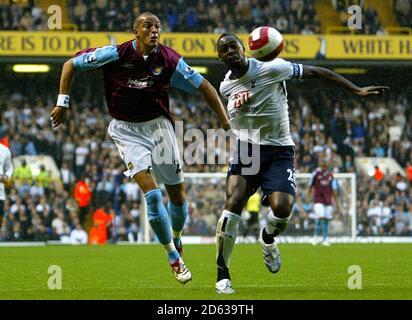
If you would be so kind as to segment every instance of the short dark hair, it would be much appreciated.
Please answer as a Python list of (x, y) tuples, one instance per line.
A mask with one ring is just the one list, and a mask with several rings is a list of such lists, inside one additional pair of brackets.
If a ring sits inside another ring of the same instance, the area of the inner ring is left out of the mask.
[(144, 12), (139, 15), (139, 16), (135, 18), (133, 25), (133, 29), (136, 29), (137, 26), (140, 22), (143, 17), (153, 16), (160, 20), (154, 13), (150, 12)]
[(233, 37), (243, 46), (243, 42), (242, 41), (236, 34), (230, 33), (224, 33), (220, 35), (217, 41), (218, 42), (224, 37), (228, 36), (232, 36)]

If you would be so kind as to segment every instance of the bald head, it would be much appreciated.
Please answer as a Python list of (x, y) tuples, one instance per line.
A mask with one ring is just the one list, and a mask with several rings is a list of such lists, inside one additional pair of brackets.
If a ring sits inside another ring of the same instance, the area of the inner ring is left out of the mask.
[(325, 155), (323, 155), (319, 160), (320, 166), (322, 170), (326, 171), (328, 169), (329, 165), (328, 159), (327, 159)]
[(144, 54), (148, 54), (153, 51), (155, 47), (159, 44), (160, 34), (161, 31), (159, 18), (155, 15), (149, 12), (144, 12), (137, 17), (134, 22), (134, 31), (136, 38), (136, 42), (138, 46), (140, 51)]
[(160, 21), (158, 17), (152, 13), (150, 12), (145, 12), (141, 14), (135, 19), (133, 26), (133, 27), (135, 31), (138, 26), (139, 25), (148, 19), (152, 19), (157, 20), (160, 24)]

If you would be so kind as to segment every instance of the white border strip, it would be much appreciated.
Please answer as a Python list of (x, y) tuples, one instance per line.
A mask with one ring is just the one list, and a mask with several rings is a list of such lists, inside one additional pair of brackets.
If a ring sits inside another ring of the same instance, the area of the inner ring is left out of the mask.
[[(408, 243), (412, 244), (412, 237), (356, 237), (354, 241), (351, 236), (345, 237), (330, 237), (329, 240), (332, 244), (344, 244), (357, 243), (361, 244), (380, 243), (388, 244), (391, 243)], [(59, 245), (70, 246), (70, 244), (59, 242), (61, 241), (51, 241), (47, 242), (0, 242), (0, 247), (35, 247), (51, 245)], [(311, 244), (313, 239), (311, 236), (282, 236), (277, 238), (279, 243), (284, 244)], [(215, 237), (211, 236), (206, 237), (204, 236), (183, 236), (182, 239), (183, 243), (188, 244), (215, 244)], [(246, 237), (238, 237), (236, 243), (250, 244), (254, 244), (258, 243), (257, 238), (250, 236)], [(131, 243), (127, 241), (118, 241), (116, 245), (139, 245), (143, 244), (156, 245), (159, 244), (154, 242), (147, 243), (141, 242), (135, 243)]]

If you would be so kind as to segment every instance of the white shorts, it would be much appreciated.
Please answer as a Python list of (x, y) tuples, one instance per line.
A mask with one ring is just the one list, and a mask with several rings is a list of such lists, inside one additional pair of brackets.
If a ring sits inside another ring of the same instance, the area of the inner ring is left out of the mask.
[(330, 205), (326, 205), (319, 203), (315, 203), (314, 206), (314, 210), (315, 216), (317, 219), (321, 218), (328, 219), (332, 219), (332, 206)]
[(178, 184), (184, 181), (182, 168), (183, 164), (181, 160), (175, 133), (171, 122), (163, 116), (146, 122), (133, 123), (114, 119), (109, 124), (108, 132), (115, 143), (122, 159), (128, 169), (124, 174), (129, 177), (133, 177), (137, 173), (144, 170), (151, 170), (157, 182), (172, 185)]

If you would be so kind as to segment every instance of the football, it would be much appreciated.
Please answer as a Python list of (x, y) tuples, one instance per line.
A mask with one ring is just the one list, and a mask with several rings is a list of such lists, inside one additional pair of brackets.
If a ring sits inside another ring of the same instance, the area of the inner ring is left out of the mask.
[(253, 30), (249, 36), (248, 40), (248, 44), (250, 55), (258, 60), (263, 61), (270, 61), (277, 57), (280, 53), (284, 47), (283, 37), (279, 31), (272, 27), (265, 26), (259, 27)]

